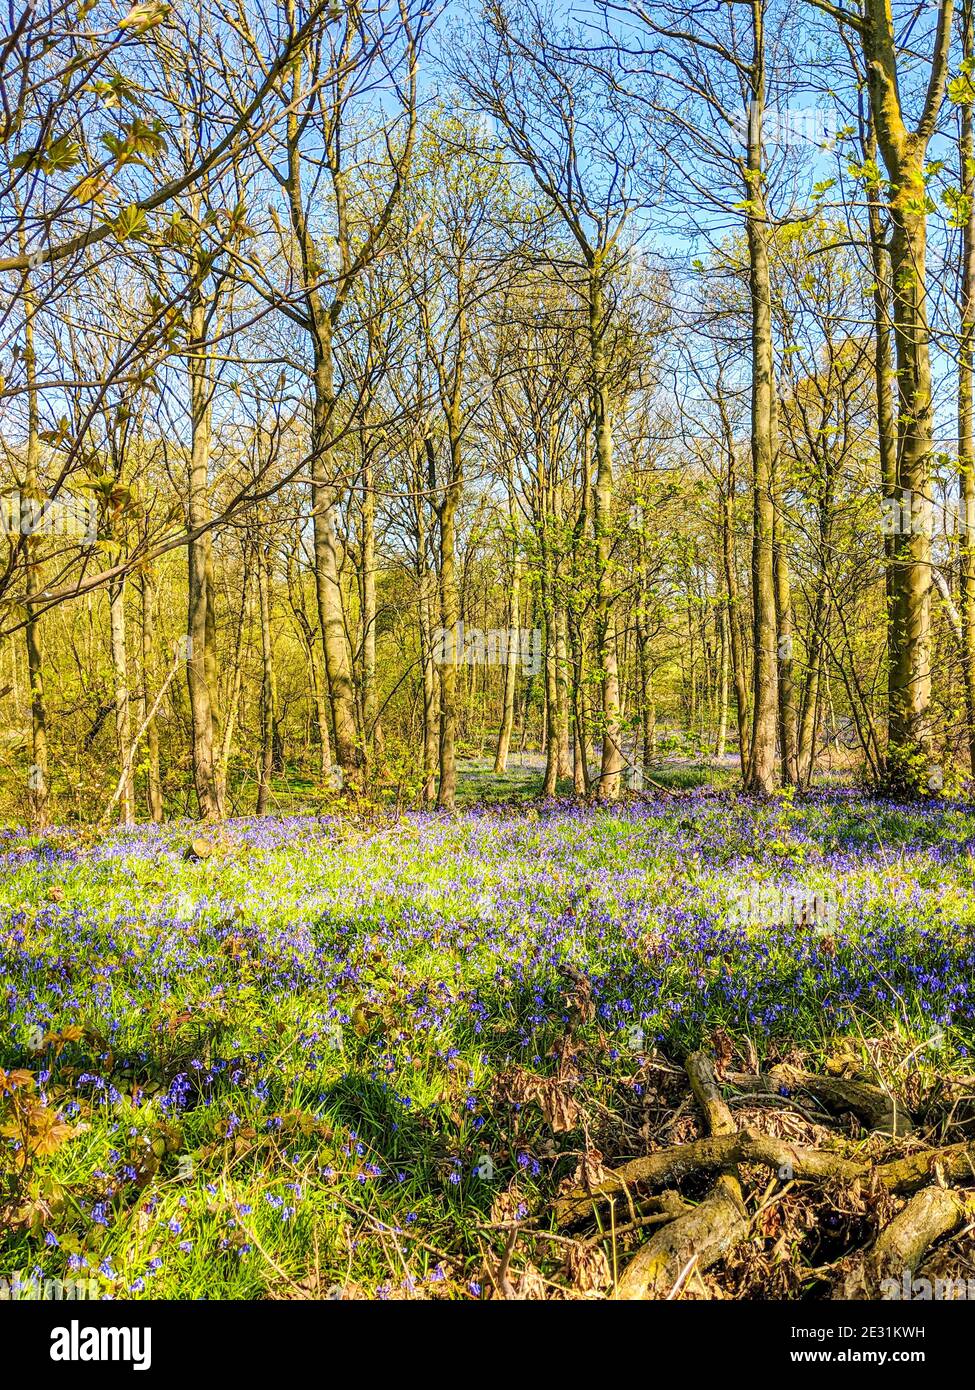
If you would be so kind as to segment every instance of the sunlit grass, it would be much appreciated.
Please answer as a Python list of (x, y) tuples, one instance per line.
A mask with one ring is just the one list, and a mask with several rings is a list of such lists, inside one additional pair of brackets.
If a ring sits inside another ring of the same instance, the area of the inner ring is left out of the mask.
[[(907, 1068), (921, 1087), (963, 1060), (971, 1046), (975, 979), (974, 814), (964, 807), (898, 807), (847, 796), (758, 805), (711, 795), (631, 803), (617, 810), (518, 806), (356, 825), (332, 817), (239, 822), (212, 833), (211, 854), (187, 858), (190, 825), (109, 834), (62, 833), (41, 844), (10, 835), (0, 887), (0, 947), (5, 1005), (0, 1064), (37, 1078), (19, 1099), (60, 1115), (76, 1132), (23, 1167), (13, 1132), (5, 1132), (6, 1229), (0, 1239), (2, 1269), (93, 1276), (114, 1297), (316, 1297), (337, 1286), (377, 1297), (474, 1297), (505, 1212), (530, 1215), (544, 1227), (558, 1183), (573, 1174), (586, 1142), (624, 1156), (638, 1140), (646, 1057), (656, 1051), (676, 1060), (718, 1027), (758, 1050), (793, 1046), (820, 1060), (850, 1047), (867, 1067)], [(512, 1101), (514, 1071), (552, 1078), (568, 1039), (579, 1124), (554, 1133), (537, 1104)], [(739, 920), (755, 886), (831, 897), (837, 917), (828, 934), (798, 922)], [(545, 1275), (558, 1281), (559, 1249)]]

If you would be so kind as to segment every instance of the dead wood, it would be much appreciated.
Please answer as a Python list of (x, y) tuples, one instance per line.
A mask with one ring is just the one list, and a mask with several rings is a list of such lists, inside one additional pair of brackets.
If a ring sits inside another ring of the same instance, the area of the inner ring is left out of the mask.
[(702, 1052), (696, 1052), (687, 1059), (686, 1071), (712, 1139), (731, 1139), (733, 1146), (709, 1196), (691, 1211), (668, 1223), (653, 1235), (626, 1267), (618, 1283), (616, 1297), (625, 1300), (643, 1300), (670, 1296), (691, 1270), (704, 1271), (729, 1252), (746, 1237), (749, 1227), (735, 1158), (737, 1134), (731, 1111), (722, 1097), (711, 1060)]
[(904, 1208), (881, 1232), (872, 1247), (838, 1263), (832, 1294), (833, 1299), (877, 1299), (881, 1297), (884, 1280), (894, 1280), (899, 1289), (905, 1273), (912, 1275), (930, 1246), (938, 1239), (954, 1230), (962, 1221), (965, 1211), (964, 1201), (958, 1194), (938, 1186), (929, 1186), (914, 1195)]
[(897, 1137), (911, 1135), (914, 1127), (910, 1114), (894, 1097), (880, 1088), (864, 1082), (843, 1078), (820, 1075), (783, 1065), (771, 1069), (770, 1076), (779, 1086), (808, 1091), (825, 1108), (833, 1113), (852, 1112), (867, 1128)]
[[(868, 1193), (884, 1188), (890, 1193), (917, 1194), (883, 1230), (869, 1249), (846, 1256), (830, 1267), (833, 1297), (876, 1297), (881, 1281), (912, 1272), (933, 1243), (959, 1226), (966, 1210), (964, 1195), (949, 1190), (948, 1184), (975, 1182), (975, 1141), (921, 1150), (879, 1163), (858, 1156), (851, 1140), (837, 1135), (833, 1148), (811, 1148), (752, 1129), (738, 1129), (722, 1085), (753, 1095), (787, 1089), (806, 1091), (818, 1104), (835, 1113), (851, 1111), (867, 1126), (903, 1138), (912, 1134), (911, 1116), (880, 1088), (849, 1079), (817, 1076), (792, 1067), (780, 1066), (763, 1075), (727, 1074), (719, 1083), (711, 1058), (697, 1051), (686, 1060), (685, 1069), (708, 1136), (630, 1160), (593, 1183), (568, 1191), (556, 1202), (555, 1219), (563, 1227), (589, 1218), (600, 1206), (620, 1197), (627, 1201), (631, 1218), (626, 1233), (659, 1223), (659, 1227), (624, 1268), (614, 1296), (625, 1300), (676, 1297), (693, 1273), (707, 1270), (745, 1240), (751, 1228), (743, 1193), (741, 1167), (772, 1169), (782, 1184), (835, 1184)], [(679, 1183), (694, 1174), (715, 1174), (709, 1195), (692, 1207), (678, 1191), (650, 1197), (647, 1190)]]
[(641, 1248), (622, 1274), (618, 1284), (616, 1297), (625, 1300), (665, 1298), (673, 1292), (679, 1280), (693, 1269), (704, 1270), (728, 1253), (747, 1234), (748, 1224), (744, 1210), (724, 1186), (717, 1185), (710, 1195), (689, 1213), (668, 1223)]
[(763, 1074), (728, 1073), (726, 1082), (736, 1090), (748, 1093), (773, 1093), (806, 1091), (825, 1109), (833, 1114), (852, 1113), (868, 1128), (897, 1137), (910, 1135), (914, 1128), (911, 1114), (897, 1099), (879, 1087), (858, 1080), (822, 1075), (782, 1064)]

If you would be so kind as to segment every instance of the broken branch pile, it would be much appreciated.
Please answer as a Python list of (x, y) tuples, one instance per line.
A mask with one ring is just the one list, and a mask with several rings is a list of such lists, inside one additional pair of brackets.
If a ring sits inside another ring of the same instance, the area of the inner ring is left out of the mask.
[[(953, 1184), (975, 1185), (975, 1143), (969, 1141), (938, 1147), (922, 1147), (911, 1115), (893, 1094), (863, 1081), (814, 1074), (784, 1064), (764, 1074), (724, 1073), (719, 1081), (714, 1061), (701, 1050), (687, 1057), (685, 1071), (706, 1131), (705, 1137), (670, 1146), (629, 1161), (561, 1194), (555, 1207), (556, 1225), (563, 1230), (595, 1218), (610, 1204), (625, 1203), (632, 1221), (654, 1191), (695, 1179), (709, 1183), (705, 1195), (692, 1206), (677, 1199), (669, 1205), (673, 1215), (655, 1221), (652, 1235), (623, 1266), (614, 1285), (617, 1299), (673, 1298), (705, 1272), (727, 1261), (766, 1229), (770, 1213), (786, 1194), (812, 1185), (849, 1188), (871, 1196), (875, 1210), (892, 1213), (862, 1248), (843, 1250), (825, 1268), (814, 1271), (829, 1297), (879, 1299), (883, 1280), (914, 1272), (935, 1243), (958, 1229), (973, 1212), (973, 1193), (953, 1190)], [(786, 1103), (807, 1095), (832, 1116), (854, 1115), (865, 1130), (897, 1140), (904, 1153), (879, 1161), (856, 1153), (857, 1143), (837, 1131), (823, 1148), (800, 1145), (736, 1123), (731, 1105), (743, 1096), (781, 1096)]]

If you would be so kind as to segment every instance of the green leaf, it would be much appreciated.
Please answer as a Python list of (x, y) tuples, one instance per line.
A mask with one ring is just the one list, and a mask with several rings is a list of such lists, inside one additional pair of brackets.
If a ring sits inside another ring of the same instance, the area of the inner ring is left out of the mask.
[(144, 0), (144, 3), (137, 3), (119, 23), (119, 29), (129, 30), (136, 34), (141, 34), (164, 21), (168, 16), (171, 9), (170, 5), (163, 0)]
[(120, 242), (144, 236), (148, 228), (145, 211), (131, 204), (119, 213), (111, 223), (116, 239)]

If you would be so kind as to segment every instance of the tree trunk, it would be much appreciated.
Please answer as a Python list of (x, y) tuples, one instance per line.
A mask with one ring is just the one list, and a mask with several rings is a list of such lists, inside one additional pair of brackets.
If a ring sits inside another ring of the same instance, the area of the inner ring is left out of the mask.
[[(557, 789), (560, 747), (559, 704), (557, 685), (557, 619), (555, 609), (554, 582), (552, 574), (547, 572), (550, 564), (547, 544), (543, 537), (541, 561), (541, 592), (544, 633), (545, 745), (546, 763), (543, 781), (543, 797), (555, 797)], [(542, 529), (546, 524), (543, 517)]]
[(568, 645), (567, 614), (564, 603), (559, 602), (556, 612), (556, 687), (558, 711), (558, 760), (557, 775), (560, 780), (572, 776), (572, 764), (570, 756), (569, 660)]
[(261, 721), (261, 744), (256, 815), (266, 815), (274, 758), (274, 740), (276, 695), (273, 656), (273, 640), (271, 626), (270, 587), (271, 573), (270, 546), (259, 548), (256, 557), (258, 584), (262, 669), (260, 709)]
[(133, 762), (131, 755), (131, 716), (128, 683), (125, 617), (125, 578), (114, 578), (108, 585), (110, 612), (110, 643), (113, 674), (116, 741), (120, 769), (125, 772), (119, 803), (122, 824), (130, 825), (135, 823), (135, 796)]
[(896, 536), (892, 556), (888, 693), (888, 744), (885, 777), (889, 790), (914, 793), (925, 785), (932, 744), (930, 642), (931, 579), (930, 560), (931, 469), (934, 425), (926, 278), (926, 211), (928, 194), (924, 159), (943, 96), (952, 21), (953, 0), (945, 0), (938, 13), (938, 26), (923, 112), (916, 130), (905, 126), (898, 84), (897, 47), (888, 0), (864, 0), (860, 31), (874, 127), (891, 187), (888, 203), (890, 274), (898, 390), (896, 504), (912, 518), (906, 535)]
[(373, 488), (371, 463), (367, 456), (363, 463), (362, 529), (362, 629), (362, 685), (363, 737), (367, 772), (372, 777), (378, 733), (378, 705), (376, 647), (376, 629), (377, 607), (376, 590), (375, 493)]
[(147, 744), (147, 781), (146, 786), (147, 806), (153, 823), (162, 823), (164, 816), (163, 800), (160, 773), (159, 738), (156, 716), (151, 714), (151, 702), (150, 681), (154, 663), (155, 629), (155, 591), (150, 571), (146, 569), (142, 574), (140, 590), (141, 603), (142, 653), (142, 719), (145, 723)]
[(245, 553), (242, 562), (241, 595), (239, 614), (234, 637), (233, 662), (229, 691), (226, 702), (226, 718), (223, 725), (219, 750), (218, 779), (221, 806), (226, 805), (228, 771), (243, 677), (243, 654), (245, 642), (245, 634), (249, 627), (252, 605), (250, 578), (250, 567)]
[[(316, 429), (315, 455), (312, 467), (312, 497), (314, 516), (314, 548), (316, 591), (327, 679), (332, 707), (335, 733), (335, 757), (346, 784), (356, 785), (360, 777), (362, 759), (357, 735), (354, 690), (350, 655), (346, 633), (340, 574), (341, 541), (338, 532), (337, 498), (330, 483), (323, 453), (324, 429)], [(316, 404), (316, 414), (324, 413)]]
[(589, 294), (589, 331), (591, 356), (596, 456), (596, 481), (594, 493), (594, 524), (597, 562), (596, 631), (602, 698), (602, 750), (598, 797), (603, 800), (615, 800), (619, 797), (624, 760), (620, 743), (619, 688), (615, 599), (611, 569), (613, 481), (613, 443), (606, 338), (606, 309), (601, 268), (597, 261), (590, 271)]
[[(498, 776), (506, 773), (509, 748), (514, 719), (514, 703), (517, 678), (517, 653), (512, 653), (510, 640), (505, 668), (502, 712), (493, 771)], [(520, 632), (520, 594), (522, 561), (516, 540), (513, 553), (511, 587), (509, 595), (508, 616), (509, 640), (511, 634)]]
[(800, 705), (799, 731), (797, 755), (797, 780), (800, 787), (809, 787), (815, 767), (816, 739), (818, 732), (820, 708), (820, 694), (825, 658), (826, 628), (828, 604), (825, 580), (821, 576), (817, 585), (810, 631), (808, 668)]
[(775, 520), (774, 563), (776, 603), (778, 676), (779, 735), (782, 776), (783, 783), (787, 786), (795, 785), (797, 778), (797, 725), (796, 692), (794, 676), (793, 627), (790, 574), (785, 539), (785, 521), (781, 505), (781, 487), (777, 482), (775, 493)]
[(333, 477), (330, 453), (330, 431), (335, 402), (333, 348), (333, 330), (343, 304), (338, 291), (330, 307), (325, 303), (320, 286), (330, 277), (307, 219), (302, 192), (299, 116), (297, 107), (301, 93), (301, 59), (293, 69), (292, 91), (295, 104), (287, 116), (287, 174), (285, 182), (291, 225), (300, 255), (304, 297), (312, 355), (311, 492), (313, 515), (313, 549), (316, 595), (335, 738), (335, 756), (346, 786), (354, 787), (361, 779), (362, 754), (358, 738), (351, 656), (347, 641), (341, 583), (342, 545), (338, 529), (340, 496)]
[(457, 664), (464, 653), (456, 649), (457, 628), (460, 615), (458, 586), (456, 572), (456, 513), (460, 498), (462, 464), (459, 435), (451, 429), (449, 442), (450, 454), (450, 478), (439, 510), (440, 524), (440, 609), (441, 623), (449, 642), (448, 658), (440, 668), (440, 701), (439, 782), (436, 804), (442, 809), (454, 809), (457, 783), (456, 750), (457, 726)]
[(739, 754), (743, 781), (746, 777), (749, 758), (749, 709), (738, 580), (734, 541), (734, 512), (735, 478), (734, 440), (723, 402), (719, 400), (727, 457), (727, 477), (723, 488), (721, 502), (721, 526), (722, 560), (726, 594), (726, 623), (729, 635), (731, 667), (735, 690)]
[(719, 665), (718, 725), (715, 743), (715, 758), (720, 761), (724, 758), (727, 738), (728, 707), (729, 697), (729, 629), (727, 609), (722, 607), (718, 613), (720, 654)]
[[(207, 660), (208, 647), (212, 655), (214, 614), (207, 612), (212, 603), (212, 575), (211, 536), (209, 531), (188, 541), (187, 685), (191, 719), (191, 755), (199, 815), (204, 820), (223, 816), (215, 768), (213, 691), (209, 683), (213, 662)], [(209, 522), (209, 469), (211, 418), (209, 354), (206, 348), (206, 307), (201, 284), (200, 251), (195, 247), (190, 284), (190, 334), (187, 353), (191, 419), (191, 451), (189, 468), (187, 519), (191, 534)]]
[(751, 439), (753, 508), (752, 579), (753, 615), (753, 711), (749, 758), (744, 790), (753, 794), (768, 795), (774, 787), (778, 703), (776, 587), (775, 583), (773, 482), (777, 445), (767, 216), (765, 206), (761, 132), (765, 101), (763, 8), (760, 0), (752, 0), (753, 42), (752, 105), (748, 139), (748, 174), (745, 192), (749, 209), (746, 221), (751, 309)]
[(423, 783), (422, 798), (425, 806), (432, 806), (436, 798), (436, 779), (439, 748), (438, 670), (434, 658), (433, 630), (434, 626), (434, 577), (430, 567), (429, 550), (429, 535), (424, 510), (424, 491), (421, 466), (417, 458), (415, 496), (415, 515), (417, 531), (418, 607), (423, 703)]
[[(49, 771), (47, 723), (43, 670), (43, 652), (39, 622), (32, 599), (42, 590), (38, 554), (39, 542), (32, 534), (23, 538), (26, 570), (25, 590), (27, 598), (25, 632), (31, 712), (31, 764), (28, 774), (28, 800), (31, 828), (42, 831), (48, 826)], [(39, 416), (33, 320), (36, 304), (32, 290), (26, 282), (23, 297), (25, 311), (24, 334), (25, 367), (28, 398), (28, 433), (24, 495), (33, 502), (38, 489), (39, 441)]]
[[(973, 134), (972, 78), (968, 76), (968, 98), (962, 103), (959, 154), (963, 203), (967, 208), (963, 229), (962, 245), (958, 409), (959, 499), (959, 606), (962, 625), (962, 669), (966, 706), (967, 738), (970, 770), (975, 776), (975, 414), (973, 410), (973, 387), (975, 383), (975, 140)], [(962, 11), (962, 65), (971, 67), (975, 45), (972, 0), (964, 0)]]
[[(894, 391), (895, 372), (890, 295), (890, 269), (886, 235), (880, 208), (873, 190), (868, 190), (868, 227), (873, 285), (872, 293), (875, 349), (874, 366), (881, 492), (887, 509), (896, 507), (899, 516), (897, 437)], [(895, 552), (900, 543), (896, 530), (888, 528), (885, 533), (885, 612), (888, 667), (891, 661), (894, 644), (892, 625)], [(865, 159), (876, 162), (877, 142), (871, 116), (864, 144)]]

